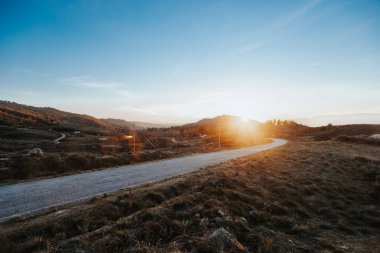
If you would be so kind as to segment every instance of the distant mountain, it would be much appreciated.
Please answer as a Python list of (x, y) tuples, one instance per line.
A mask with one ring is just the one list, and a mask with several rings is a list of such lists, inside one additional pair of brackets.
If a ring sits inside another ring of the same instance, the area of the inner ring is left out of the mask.
[(102, 119), (103, 121), (122, 127), (131, 128), (133, 127), (133, 123), (135, 124), (135, 128), (137, 129), (156, 128), (164, 128), (174, 126), (176, 126), (176, 124), (165, 124), (151, 123), (135, 121), (128, 121), (121, 119), (105, 118), (107, 119)]
[(223, 115), (212, 118), (206, 118), (198, 121), (198, 122), (187, 124), (180, 127), (189, 131), (191, 129), (202, 134), (218, 134), (219, 125), (225, 134), (230, 131), (235, 133), (243, 131), (247, 131), (249, 129), (258, 129), (264, 126), (264, 124), (258, 121), (253, 120), (247, 121), (243, 121), (240, 116), (227, 115)]
[(196, 124), (200, 125), (207, 124), (228, 124), (232, 122), (241, 121), (241, 118), (237, 116), (229, 115), (223, 115), (212, 118), (207, 118), (197, 121), (199, 122), (193, 123)]
[(187, 136), (191, 137), (196, 136), (201, 136), (202, 138), (206, 138), (208, 142), (216, 143), (220, 141), (223, 146), (233, 146), (237, 144), (246, 145), (250, 145), (262, 137), (262, 130), (265, 124), (257, 121), (243, 121), (239, 116), (227, 115), (223, 115), (212, 118), (207, 118), (197, 121), (199, 122), (192, 123), (177, 127), (180, 132), (182, 136)]
[(309, 126), (324, 126), (330, 123), (334, 125), (338, 125), (361, 124), (380, 124), (380, 113), (359, 113), (357, 114), (334, 115), (325, 115), (314, 117), (309, 118), (295, 119), (295, 121)]
[(14, 102), (4, 101), (0, 101), (0, 124), (5, 125), (16, 125), (32, 127), (53, 128), (60, 130), (86, 130), (90, 131), (103, 130), (113, 130), (117, 128), (117, 126), (91, 116), (72, 113), (62, 111), (48, 107), (36, 107), (19, 104)]
[[(189, 125), (216, 125), (220, 124), (223, 125), (227, 125), (245, 122), (240, 118), (242, 117), (231, 115), (222, 115), (212, 118), (207, 118), (197, 121), (199, 122), (188, 124)], [(250, 120), (245, 123), (247, 123), (251, 125), (260, 125), (264, 124), (260, 122), (255, 120)]]

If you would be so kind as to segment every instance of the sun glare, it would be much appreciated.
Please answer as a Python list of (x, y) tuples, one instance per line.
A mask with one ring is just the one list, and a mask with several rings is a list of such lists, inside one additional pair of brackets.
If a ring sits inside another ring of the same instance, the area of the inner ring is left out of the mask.
[(245, 122), (249, 121), (251, 117), (250, 116), (249, 117), (247, 113), (244, 113), (240, 114), (240, 116), (241, 120)]
[(120, 138), (123, 139), (132, 139), (133, 137), (133, 135), (122, 134), (121, 136), (120, 134)]
[(244, 116), (241, 116), (242, 121), (245, 122), (249, 121), (249, 118)]

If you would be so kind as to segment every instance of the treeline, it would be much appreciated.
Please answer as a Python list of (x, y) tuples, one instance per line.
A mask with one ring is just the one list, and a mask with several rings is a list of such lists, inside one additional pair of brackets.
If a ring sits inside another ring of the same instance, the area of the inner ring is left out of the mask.
[(263, 137), (269, 137), (290, 138), (312, 133), (312, 128), (297, 123), (289, 120), (279, 120), (275, 119), (262, 123), (255, 121), (242, 121), (239, 117), (223, 115), (212, 119), (205, 119), (196, 123), (168, 128), (151, 128), (147, 129), (147, 132), (164, 134), (179, 138), (205, 137), (210, 142), (214, 142), (219, 141), (219, 132), (220, 134), (221, 141), (224, 146), (229, 146), (247, 144), (251, 143)]
[(313, 132), (313, 128), (298, 123), (294, 121), (288, 120), (284, 120), (275, 119), (267, 121), (261, 126), (261, 130), (265, 136), (270, 137), (270, 136), (274, 137), (287, 138), (292, 138), (305, 135), (310, 134)]

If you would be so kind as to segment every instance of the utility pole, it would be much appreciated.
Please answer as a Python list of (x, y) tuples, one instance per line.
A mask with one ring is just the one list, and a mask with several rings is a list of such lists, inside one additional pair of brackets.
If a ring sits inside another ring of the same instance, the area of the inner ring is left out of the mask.
[(156, 149), (155, 145), (146, 137), (145, 138), (151, 145), (154, 149)]
[(136, 152), (136, 133), (135, 128), (135, 124), (133, 121), (133, 152), (134, 156)]
[(218, 127), (218, 137), (219, 135), (218, 142), (218, 147), (220, 150), (221, 144), (221, 125), (219, 122)]

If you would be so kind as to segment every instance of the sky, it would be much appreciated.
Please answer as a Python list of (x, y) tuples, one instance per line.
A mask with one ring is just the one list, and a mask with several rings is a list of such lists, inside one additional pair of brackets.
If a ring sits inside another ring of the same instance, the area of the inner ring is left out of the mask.
[(91, 115), (102, 118), (113, 118), (162, 123), (183, 123), (224, 114), (238, 115), (245, 119), (267, 120), (275, 118), (286, 119), (296, 119), (316, 125), (326, 123), (320, 118), (327, 116), (333, 122), (336, 117), (348, 124), (354, 115), (361, 115), (364, 123), (380, 123), (380, 1), (376, 0), (309, 0), (276, 1), (210, 0), (152, 0), (68, 1), (16, 0), (0, 2), (0, 99), (36, 106), (48, 106), (67, 111)]

